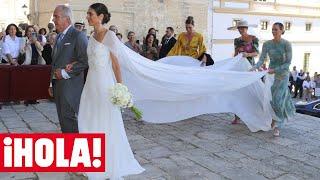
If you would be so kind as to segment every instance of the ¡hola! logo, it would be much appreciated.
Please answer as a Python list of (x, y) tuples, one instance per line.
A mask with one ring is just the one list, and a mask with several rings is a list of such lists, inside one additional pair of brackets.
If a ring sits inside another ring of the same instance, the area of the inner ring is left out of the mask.
[(0, 134), (0, 172), (105, 172), (105, 134), (60, 134), (56, 133), (48, 134)]

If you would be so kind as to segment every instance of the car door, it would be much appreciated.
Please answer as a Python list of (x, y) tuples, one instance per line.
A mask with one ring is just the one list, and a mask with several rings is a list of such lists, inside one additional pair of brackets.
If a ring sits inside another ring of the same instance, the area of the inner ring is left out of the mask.
[(320, 117), (320, 102), (317, 102), (314, 106), (312, 110), (313, 110), (315, 116)]

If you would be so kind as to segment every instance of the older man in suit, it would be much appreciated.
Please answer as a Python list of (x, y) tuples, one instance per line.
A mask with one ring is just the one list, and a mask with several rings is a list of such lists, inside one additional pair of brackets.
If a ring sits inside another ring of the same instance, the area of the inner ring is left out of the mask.
[[(67, 5), (58, 5), (55, 9), (53, 15), (53, 23), (54, 21), (58, 33), (55, 45), (52, 54), (52, 67), (51, 80), (53, 87), (49, 88), (49, 92), (53, 92), (56, 104), (58, 116), (62, 132), (65, 133), (77, 133), (78, 131), (77, 115), (79, 109), (80, 99), (84, 83), (84, 76), (83, 78), (84, 70), (88, 67), (87, 46), (88, 42), (85, 34), (78, 31), (72, 26), (72, 11)], [(72, 63), (73, 63), (73, 68), (71, 72), (65, 71), (66, 65)]]

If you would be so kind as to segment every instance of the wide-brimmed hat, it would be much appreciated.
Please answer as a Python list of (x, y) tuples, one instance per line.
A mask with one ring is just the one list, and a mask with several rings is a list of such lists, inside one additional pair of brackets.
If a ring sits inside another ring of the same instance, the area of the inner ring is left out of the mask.
[(80, 21), (76, 22), (75, 21), (74, 26), (85, 26), (84, 22), (78, 22)]
[(244, 20), (239, 21), (236, 25), (237, 26), (233, 26), (226, 29), (230, 30), (234, 30), (240, 27), (257, 27), (257, 25), (253, 24), (248, 24), (248, 22)]

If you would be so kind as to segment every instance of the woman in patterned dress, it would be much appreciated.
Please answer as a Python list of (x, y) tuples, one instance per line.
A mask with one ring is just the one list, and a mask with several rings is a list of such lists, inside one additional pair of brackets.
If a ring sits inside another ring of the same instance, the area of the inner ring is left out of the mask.
[(272, 98), (271, 105), (276, 115), (273, 118), (271, 126), (274, 130), (274, 136), (280, 136), (280, 128), (283, 127), (284, 121), (293, 116), (295, 112), (295, 108), (293, 103), (291, 97), (288, 87), (289, 75), (290, 74), (289, 67), (291, 63), (292, 55), (292, 47), (290, 42), (280, 37), (284, 34), (284, 27), (282, 23), (277, 22), (273, 24), (272, 33), (274, 37), (272, 40), (266, 41), (263, 45), (262, 52), (258, 63), (254, 66), (252, 70), (259, 68), (263, 64), (266, 57), (268, 54), (270, 61), (268, 74), (274, 74), (274, 82), (271, 88)]
[(249, 23), (246, 21), (239, 21), (236, 26), (230, 27), (229, 26), (228, 30), (233, 30), (237, 29), (239, 32), (241, 36), (237, 38), (234, 39), (234, 49), (235, 51), (234, 56), (236, 56), (241, 53), (243, 54), (243, 57), (247, 58), (247, 59), (251, 65), (255, 65), (254, 58), (258, 55), (259, 51), (259, 42), (258, 38), (252, 35), (248, 34), (248, 27), (256, 27), (256, 25), (247, 24)]
[[(258, 56), (259, 50), (259, 41), (257, 37), (248, 34), (248, 27), (256, 27), (256, 25), (249, 25), (247, 21), (239, 21), (236, 26), (230, 27), (229, 26), (228, 30), (235, 30), (237, 29), (241, 36), (237, 38), (234, 39), (234, 52), (235, 50), (234, 56), (236, 56), (241, 53), (242, 53), (243, 57), (245, 57), (252, 66), (255, 64), (254, 57)], [(240, 122), (240, 118), (236, 115), (235, 114), (235, 118), (232, 122), (232, 124), (239, 124)]]

